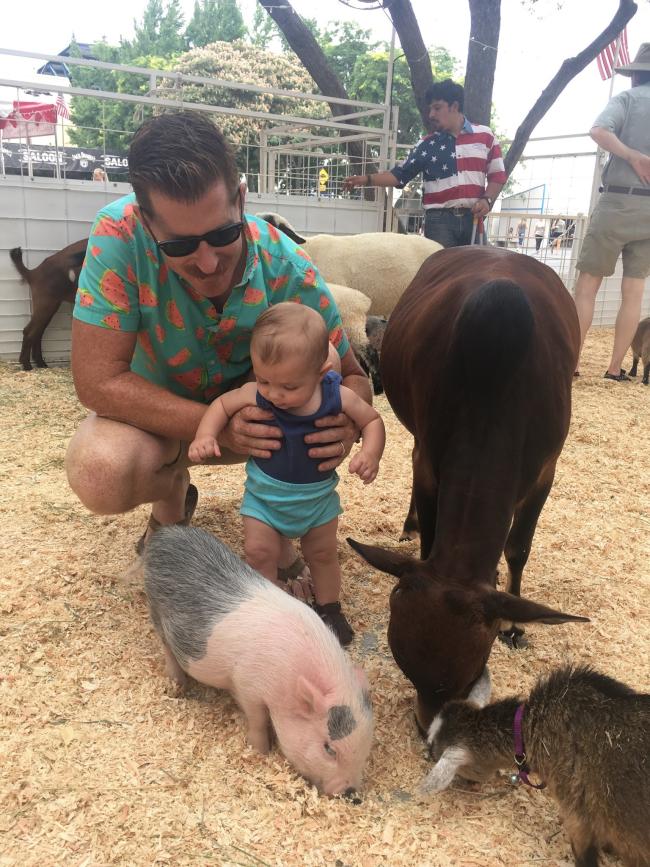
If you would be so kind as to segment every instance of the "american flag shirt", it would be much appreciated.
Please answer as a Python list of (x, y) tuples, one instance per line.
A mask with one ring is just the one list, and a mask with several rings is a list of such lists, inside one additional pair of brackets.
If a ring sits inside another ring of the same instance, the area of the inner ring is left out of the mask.
[(465, 118), (462, 130), (457, 137), (446, 131), (436, 132), (421, 139), (402, 162), (390, 169), (397, 179), (401, 188), (419, 174), (423, 174), (423, 208), (472, 207), (480, 196), (485, 192), (486, 182), (505, 183), (506, 175), (500, 146), (489, 126), (473, 125)]

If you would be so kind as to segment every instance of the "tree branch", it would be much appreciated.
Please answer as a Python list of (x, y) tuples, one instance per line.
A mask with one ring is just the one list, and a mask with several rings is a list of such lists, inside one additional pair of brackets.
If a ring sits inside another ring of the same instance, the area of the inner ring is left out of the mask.
[(505, 158), (505, 167), (507, 175), (511, 173), (521, 156), (533, 130), (571, 80), (592, 62), (600, 52), (604, 48), (614, 40), (637, 11), (637, 4), (632, 0), (619, 0), (619, 7), (611, 22), (594, 41), (576, 56), (565, 60), (557, 73), (542, 92), (540, 96), (518, 129)]
[(433, 77), (430, 58), (422, 37), (418, 22), (413, 11), (410, 0), (384, 0), (384, 8), (388, 11), (398, 36), (409, 67), (412, 86), (417, 106), (423, 121), (423, 128), (428, 129), (429, 105), (425, 95), (427, 90), (433, 83)]

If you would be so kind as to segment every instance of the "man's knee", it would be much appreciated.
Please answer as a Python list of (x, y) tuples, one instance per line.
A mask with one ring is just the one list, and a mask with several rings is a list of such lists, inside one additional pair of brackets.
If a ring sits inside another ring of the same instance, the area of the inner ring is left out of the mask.
[(65, 468), (70, 487), (85, 507), (95, 514), (118, 514), (135, 507), (128, 482), (129, 470), (123, 458), (120, 460), (111, 448), (103, 447), (101, 443), (87, 439), (77, 432), (69, 443), (65, 461)]

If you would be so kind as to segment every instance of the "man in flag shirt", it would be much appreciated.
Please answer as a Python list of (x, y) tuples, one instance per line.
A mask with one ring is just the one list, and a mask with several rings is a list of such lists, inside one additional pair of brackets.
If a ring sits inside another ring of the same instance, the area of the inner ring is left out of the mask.
[(632, 87), (614, 96), (596, 119), (589, 133), (595, 142), (610, 155), (602, 173), (601, 196), (593, 211), (577, 264), (578, 276), (575, 286), (575, 299), (583, 343), (593, 318), (596, 297), (603, 277), (613, 275), (618, 257), (622, 254), (623, 274), (621, 285), (621, 303), (616, 321), (612, 354), (604, 378), (622, 383), (630, 379), (621, 366), (635, 333), (640, 318), (645, 281), (650, 272), (650, 42), (641, 45), (634, 62), (614, 69), (621, 74), (631, 77)]
[(506, 176), (500, 147), (492, 131), (486, 126), (473, 124), (463, 115), (464, 97), (463, 87), (449, 79), (431, 85), (426, 94), (430, 105), (429, 118), (433, 132), (419, 141), (404, 161), (388, 171), (348, 177), (344, 185), (345, 190), (360, 186), (389, 186), (401, 188), (420, 173), (423, 177), (423, 204), (425, 211), (424, 235), (446, 247), (471, 244), (474, 217), (484, 217), (491, 209), (506, 180)]

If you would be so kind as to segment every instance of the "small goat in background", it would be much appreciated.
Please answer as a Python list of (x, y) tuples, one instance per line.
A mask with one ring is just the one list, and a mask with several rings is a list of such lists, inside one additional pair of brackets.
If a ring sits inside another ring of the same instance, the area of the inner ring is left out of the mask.
[(63, 301), (74, 303), (79, 277), (85, 255), (88, 238), (76, 242), (47, 257), (35, 269), (28, 269), (24, 264), (22, 258), (22, 250), (19, 246), (9, 251), (10, 258), (21, 276), (30, 285), (32, 300), (32, 316), (23, 331), (23, 337), (19, 361), (25, 371), (32, 370), (32, 357), (37, 367), (45, 368), (47, 365), (43, 358), (41, 342), (44, 332)]
[(559, 805), (564, 826), (572, 844), (576, 867), (598, 867), (598, 849), (613, 849), (627, 867), (650, 867), (650, 694), (638, 694), (625, 685), (587, 667), (566, 666), (537, 681), (527, 701), (513, 697), (479, 708), (484, 698), (473, 689), (467, 701), (450, 701), (432, 721), (427, 737), (432, 757), (438, 761), (422, 783), (422, 794), (440, 792), (450, 785), (456, 773), (471, 780), (484, 780), (499, 769), (517, 767), (516, 777), (530, 785), (529, 772), (542, 779)]

